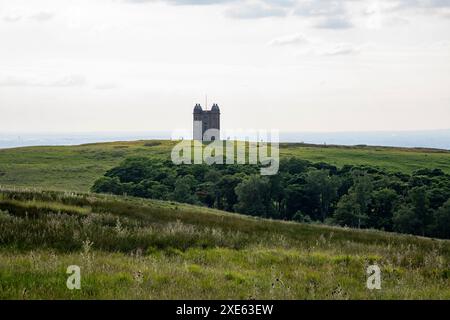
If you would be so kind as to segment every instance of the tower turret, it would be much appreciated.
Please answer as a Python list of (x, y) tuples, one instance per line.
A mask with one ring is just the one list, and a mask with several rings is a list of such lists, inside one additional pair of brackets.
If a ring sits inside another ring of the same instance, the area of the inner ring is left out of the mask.
[(201, 105), (197, 103), (194, 107), (193, 112), (193, 139), (196, 140), (202, 141), (203, 139), (203, 111)]
[(202, 113), (203, 110), (202, 109), (201, 105), (197, 103), (194, 107), (194, 113)]
[(220, 112), (220, 110), (218, 104), (213, 104), (212, 109), (211, 107), (211, 112)]

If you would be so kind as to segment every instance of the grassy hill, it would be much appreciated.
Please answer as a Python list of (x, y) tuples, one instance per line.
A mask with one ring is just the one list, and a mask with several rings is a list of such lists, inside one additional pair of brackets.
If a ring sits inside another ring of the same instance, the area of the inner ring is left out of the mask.
[[(60, 147), (33, 147), (0, 150), (0, 299), (73, 298), (120, 298), (159, 299), (166, 298), (319, 299), (373, 299), (450, 298), (450, 241), (430, 239), (375, 231), (360, 230), (259, 219), (185, 204), (87, 193), (96, 179), (129, 156), (141, 156), (155, 158), (167, 158), (175, 141), (135, 141)], [(316, 162), (322, 161), (339, 166), (347, 164), (365, 164), (393, 171), (411, 172), (421, 168), (439, 168), (450, 174), (450, 151), (373, 147), (316, 146), (301, 144), (281, 144), (281, 157), (293, 156)], [(367, 290), (366, 285), (366, 267), (375, 263), (380, 266), (382, 273), (382, 290)], [(82, 290), (69, 291), (66, 287), (66, 268), (70, 265), (80, 265), (82, 275)]]
[[(405, 299), (417, 298), (450, 299), (450, 242), (374, 231), (365, 231), (260, 219), (177, 203), (89, 194), (62, 192), (41, 192), (1, 189), (0, 196), (0, 299), (67, 298), (124, 298), (155, 299), (170, 298), (315, 299)], [(368, 290), (366, 286), (366, 267), (375, 263), (380, 266), (382, 273), (382, 290)], [(66, 268), (70, 265), (81, 266), (82, 290), (69, 291), (66, 287)]]
[[(165, 158), (169, 156), (171, 148), (177, 143), (173, 141), (136, 141), (134, 142), (125, 142), (103, 143), (74, 146), (42, 147), (31, 147), (0, 150), (0, 185), (11, 186), (30, 187), (57, 190), (88, 191), (96, 179), (101, 176), (109, 169), (117, 165), (127, 157), (136, 156)], [(375, 166), (392, 171), (401, 171), (407, 173), (423, 168), (439, 168), (450, 174), (450, 151), (430, 149), (421, 149), (378, 147), (365, 147), (325, 146), (301, 144), (280, 144), (280, 157), (297, 157), (315, 162), (325, 162), (339, 166), (347, 164), (358, 164)]]

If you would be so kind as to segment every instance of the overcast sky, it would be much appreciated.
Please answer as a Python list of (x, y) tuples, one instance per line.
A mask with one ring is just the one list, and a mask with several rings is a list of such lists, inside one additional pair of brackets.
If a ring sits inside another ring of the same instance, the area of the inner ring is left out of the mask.
[(127, 131), (189, 129), (192, 124), (192, 109), (195, 103), (205, 104), (205, 93), (209, 104), (218, 103), (222, 113), (222, 127), (229, 128), (277, 129), (287, 131), (415, 130), (450, 128), (450, 0), (353, 1), (259, 0), (75, 0), (0, 0), (0, 132), (48, 131)]

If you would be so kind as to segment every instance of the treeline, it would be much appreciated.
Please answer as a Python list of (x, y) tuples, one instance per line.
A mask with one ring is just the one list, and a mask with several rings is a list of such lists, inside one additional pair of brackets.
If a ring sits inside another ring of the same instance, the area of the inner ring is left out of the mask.
[(292, 220), (303, 222), (320, 222), (360, 228), (369, 228), (443, 238), (450, 238), (450, 176), (439, 169), (421, 169), (410, 175), (398, 172), (388, 172), (372, 167), (347, 165), (341, 168), (324, 163), (314, 163), (296, 158), (283, 159), (280, 164), (279, 174), (271, 176), (260, 176), (258, 167), (253, 165), (174, 165), (170, 160), (160, 161), (144, 158), (130, 158), (108, 172), (94, 184), (91, 191), (166, 200), (202, 205), (228, 211), (270, 218)]

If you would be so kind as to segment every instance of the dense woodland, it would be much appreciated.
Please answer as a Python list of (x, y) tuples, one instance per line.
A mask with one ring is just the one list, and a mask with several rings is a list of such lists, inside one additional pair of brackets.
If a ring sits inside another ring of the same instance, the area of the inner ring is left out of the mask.
[(129, 158), (97, 180), (92, 188), (94, 192), (131, 195), (132, 196), (168, 200), (207, 206), (228, 211), (269, 218), (331, 224), (360, 228), (369, 228), (443, 238), (450, 238), (450, 176), (439, 169), (421, 169), (410, 174), (384, 171), (374, 167), (346, 165), (340, 168), (324, 163), (314, 163), (296, 158), (281, 159), (279, 174), (271, 176), (260, 176), (258, 167), (253, 165), (174, 165), (170, 160), (160, 161), (144, 158)]

